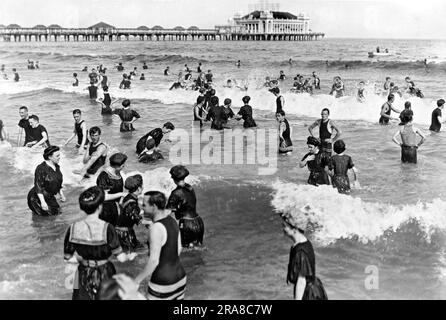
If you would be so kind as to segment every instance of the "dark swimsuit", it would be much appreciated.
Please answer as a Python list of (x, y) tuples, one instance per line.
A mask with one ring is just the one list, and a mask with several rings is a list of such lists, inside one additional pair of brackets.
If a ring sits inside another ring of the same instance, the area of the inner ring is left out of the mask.
[[(108, 171), (104, 171), (99, 174), (97, 181), (97, 186), (108, 192), (110, 194), (122, 193), (124, 188), (124, 184), (123, 179), (120, 175), (118, 176), (112, 176)], [(119, 203), (120, 199), (113, 200), (105, 201), (104, 200), (102, 213), (99, 216), (99, 218), (115, 226), (116, 226), (118, 220), (119, 214)]]
[(111, 106), (111, 101), (110, 94), (108, 93), (104, 93), (103, 105), (104, 103), (105, 107), (102, 108), (101, 115), (112, 115), (113, 113), (113, 112), (110, 106)]
[[(381, 116), (379, 120), (379, 123), (382, 125), (387, 125), (389, 124), (390, 118), (387, 118), (383, 116)], [(384, 113), (390, 117), (391, 111), (390, 105), (387, 101), (386, 103), (388, 106), (388, 110)]]
[(319, 135), (321, 142), (321, 151), (324, 152), (329, 153), (331, 156), (332, 148), (332, 143), (328, 142), (325, 142), (325, 139), (331, 139), (331, 134), (328, 130), (328, 125), (330, 121), (324, 122), (321, 120), (319, 124)]
[(196, 196), (194, 190), (189, 184), (185, 184), (184, 188), (179, 186), (171, 193), (167, 204), (167, 208), (172, 210), (175, 214), (176, 219), (179, 220), (179, 226), (181, 234), (182, 247), (189, 247), (191, 244), (196, 245), (203, 245), (204, 229), (204, 223), (201, 217), (196, 213)]
[(281, 111), (283, 111), (283, 108), (281, 98), (283, 96), (279, 96), (278, 98), (277, 96), (276, 103), (276, 114), (280, 112)]
[(346, 194), (350, 194), (350, 183), (348, 175), (348, 170), (353, 168), (354, 166), (353, 162), (350, 156), (346, 155), (335, 155), (331, 157), (329, 167), (330, 170), (334, 170), (334, 175), (332, 181), (333, 186), (337, 188), (339, 193)]
[(238, 113), (240, 115), (241, 115), (244, 121), (244, 125), (243, 123), (244, 128), (256, 127), (257, 126), (252, 116), (252, 107), (248, 105), (245, 105), (241, 107)]
[[(310, 175), (307, 182), (312, 185), (318, 186), (319, 185), (329, 185), (329, 177), (326, 171), (325, 172), (325, 167), (329, 165), (329, 161), (330, 157), (327, 153), (319, 152), (315, 155), (315, 159), (307, 162), (307, 165), (310, 171)], [(302, 161), (312, 154), (310, 152), (303, 157)]]
[[(61, 190), (63, 181), (63, 177), (58, 164), (55, 164), (56, 170), (55, 172), (46, 162), (42, 162), (35, 170), (35, 176), (34, 187), (29, 191), (27, 199), (28, 206), (33, 213), (42, 216), (60, 215), (60, 207), (55, 197)], [(45, 201), (48, 206), (48, 211), (44, 211), (41, 206), (41, 203), (38, 194), (43, 194)]]
[(140, 209), (138, 205), (138, 198), (132, 194), (128, 194), (122, 201), (121, 209), (121, 213), (117, 219), (116, 230), (122, 247), (124, 251), (132, 251), (141, 246), (141, 243), (138, 241), (134, 230), (134, 226), (139, 224), (142, 219), (140, 215)]
[[(280, 143), (279, 147), (282, 146), (285, 148), (290, 147), (293, 145), (290, 137), (290, 128), (289, 123), (287, 119), (284, 119), (284, 124), (285, 122), (286, 127), (285, 131), (282, 134), (282, 136), (284, 140), (281, 140)], [(284, 152), (279, 150), (280, 154), (281, 153)], [(285, 153), (289, 151), (284, 151)], [(284, 147), (283, 145), (284, 143)]]
[[(75, 147), (80, 147), (81, 143), (82, 143), (83, 137), (82, 127), (81, 127), (84, 122), (84, 120), (83, 120), (79, 123), (75, 123), (75, 131), (78, 139), (77, 146)], [(87, 130), (87, 134), (88, 136), (88, 132)]]
[[(106, 156), (102, 155), (95, 161), (87, 171), (87, 174), (92, 175), (94, 175), (104, 164), (105, 166)], [(99, 146), (102, 145), (106, 146), (104, 145), (102, 142), (95, 146), (91, 143), (90, 143), (88, 151), (90, 156), (95, 152), (96, 152)]]
[(134, 128), (132, 123), (129, 123), (135, 118), (139, 119), (140, 115), (134, 110), (129, 108), (125, 109), (126, 108), (122, 109), (116, 109), (113, 113), (118, 115), (122, 121), (120, 127), (120, 132), (124, 132), (135, 131), (135, 128)]

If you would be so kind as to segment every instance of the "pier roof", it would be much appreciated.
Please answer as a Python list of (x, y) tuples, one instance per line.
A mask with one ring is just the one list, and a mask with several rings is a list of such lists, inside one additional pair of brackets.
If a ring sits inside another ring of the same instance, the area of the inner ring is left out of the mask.
[(47, 29), (47, 27), (43, 25), (40, 24), (35, 26), (34, 25), (33, 29)]
[(198, 30), (200, 29), (196, 26), (192, 26), (187, 29), (189, 30)]
[(49, 25), (48, 28), (49, 29), (62, 29), (62, 27), (61, 26), (56, 24), (51, 24), (53, 25)]
[[(292, 14), (287, 12), (271, 11), (272, 14), (274, 19), (285, 19), (294, 20), (298, 19), (298, 17)], [(253, 19), (260, 19), (261, 11), (254, 11), (242, 17), (242, 19), (248, 19), (251, 15)]]
[(87, 28), (90, 29), (101, 29), (99, 28), (106, 29), (116, 29), (116, 27), (109, 24), (105, 23), (101, 21), (101, 22), (98, 23)]
[(165, 29), (161, 26), (157, 25), (153, 27), (152, 30), (161, 30)]
[(173, 29), (176, 30), (186, 30), (184, 28), (180, 26), (177, 26)]
[(6, 27), (9, 29), (20, 29), (21, 27), (19, 25), (15, 24), (11, 24)]
[(7, 27), (2, 24), (0, 24), (0, 29), (3, 29)]
[(140, 26), (136, 29), (141, 30), (149, 30), (151, 29), (146, 26)]

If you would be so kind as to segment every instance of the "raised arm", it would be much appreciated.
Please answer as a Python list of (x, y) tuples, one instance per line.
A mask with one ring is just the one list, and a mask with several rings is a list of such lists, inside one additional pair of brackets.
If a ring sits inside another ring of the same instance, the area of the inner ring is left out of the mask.
[(393, 142), (399, 146), (403, 145), (402, 144), (402, 143), (397, 140), (397, 138), (400, 134), (401, 133), (401, 129), (398, 129), (398, 130), (394, 135), (392, 139)]
[(422, 132), (422, 131), (417, 128), (416, 127), (415, 131), (421, 138), (421, 139), (417, 146), (419, 147), (425, 142), (426, 138), (426, 137)]
[(42, 139), (36, 143), (33, 147), (34, 148), (38, 147), (45, 143), (48, 139), (48, 136), (46, 131), (43, 131), (42, 134)]
[(310, 135), (314, 137), (312, 130), (316, 127), (319, 126), (319, 120), (316, 121), (311, 125), (308, 127), (308, 132), (309, 130)]
[(331, 140), (334, 142), (339, 139), (342, 133), (341, 131), (336, 125), (333, 121), (330, 121), (332, 129), (336, 130), (336, 134), (334, 138)]

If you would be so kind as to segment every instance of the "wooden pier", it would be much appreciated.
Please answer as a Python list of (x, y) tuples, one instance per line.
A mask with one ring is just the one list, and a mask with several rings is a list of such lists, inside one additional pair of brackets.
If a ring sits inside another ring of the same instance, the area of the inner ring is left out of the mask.
[(225, 30), (211, 29), (200, 29), (193, 27), (186, 29), (179, 27), (173, 29), (153, 28), (142, 27), (134, 29), (128, 28), (63, 28), (45, 27), (23, 28), (16, 25), (0, 26), (0, 41), (7, 42), (29, 42), (34, 41), (39, 42), (43, 41), (47, 42), (70, 41), (79, 42), (110, 41), (185, 41), (189, 40), (208, 41), (309, 41), (318, 40), (324, 37), (324, 33), (296, 33), (264, 34), (252, 32), (225, 32)]

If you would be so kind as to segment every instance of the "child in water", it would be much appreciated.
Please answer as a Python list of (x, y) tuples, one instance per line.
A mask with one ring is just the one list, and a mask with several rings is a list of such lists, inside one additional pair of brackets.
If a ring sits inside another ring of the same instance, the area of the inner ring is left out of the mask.
[(360, 103), (364, 103), (365, 101), (364, 91), (365, 89), (365, 85), (364, 81), (360, 81), (362, 82), (359, 82), (358, 86), (357, 99)]
[(77, 87), (79, 83), (79, 81), (77, 77), (77, 73), (73, 73), (73, 77), (75, 82), (72, 84), (72, 85)]
[(352, 160), (350, 156), (344, 154), (345, 148), (345, 144), (343, 140), (337, 140), (334, 144), (333, 150), (337, 155), (332, 156), (329, 163), (329, 168), (333, 186), (337, 188), (339, 193), (345, 194), (349, 194), (351, 190), (348, 174), (349, 169), (353, 171), (354, 179), (354, 185), (357, 185), (357, 171)]

